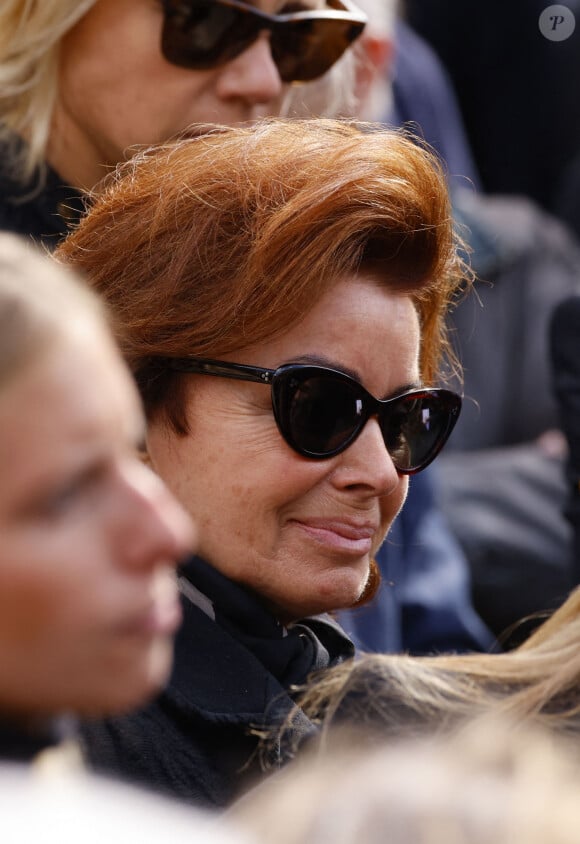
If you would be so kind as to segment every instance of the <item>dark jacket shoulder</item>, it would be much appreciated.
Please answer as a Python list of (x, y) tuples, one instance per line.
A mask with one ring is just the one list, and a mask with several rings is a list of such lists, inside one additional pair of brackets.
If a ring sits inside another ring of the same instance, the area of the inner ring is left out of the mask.
[[(257, 755), (258, 739), (252, 731), (280, 723), (294, 705), (287, 691), (250, 650), (219, 626), (198, 607), (183, 600), (184, 620), (176, 641), (174, 670), (167, 688), (153, 703), (136, 713), (83, 726), (83, 744), (88, 763), (97, 770), (172, 795), (201, 806), (220, 807), (228, 804), (260, 778), (262, 769)], [(298, 713), (295, 729), (305, 736), (314, 730), (313, 725), (302, 713)], [(276, 767), (283, 763), (283, 750), (279, 749), (270, 761)]]
[(6, 231), (29, 237), (52, 250), (68, 232), (71, 224), (77, 222), (84, 210), (84, 197), (76, 188), (66, 185), (55, 171), (48, 167), (43, 168), (43, 174), (37, 174), (25, 183), (19, 178), (16, 171), (16, 158), (13, 146), (6, 143), (0, 145), (0, 230)]

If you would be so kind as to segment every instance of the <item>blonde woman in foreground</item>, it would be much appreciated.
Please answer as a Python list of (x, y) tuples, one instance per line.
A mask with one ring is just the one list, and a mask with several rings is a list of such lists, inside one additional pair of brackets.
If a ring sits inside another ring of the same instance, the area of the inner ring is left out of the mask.
[(159, 480), (136, 457), (136, 447), (143, 435), (143, 416), (135, 388), (111, 338), (100, 303), (73, 276), (10, 235), (0, 235), (0, 657), (0, 760), (29, 761), (68, 732), (69, 715), (86, 717), (123, 712), (139, 705), (164, 685), (171, 666), (173, 636), (181, 619), (174, 570), (175, 562), (193, 547), (194, 536), (190, 521)]
[(226, 829), (215, 830), (212, 818), (123, 786), (95, 778), (84, 771), (75, 737), (75, 719), (126, 711), (141, 704), (164, 684), (171, 666), (173, 636), (180, 619), (174, 563), (195, 546), (195, 532), (188, 518), (159, 480), (137, 459), (136, 448), (143, 435), (143, 415), (135, 388), (113, 342), (99, 301), (72, 275), (9, 234), (0, 237), (0, 840), (5, 844), (95, 842), (156, 844), (166, 838), (177, 844), (202, 840), (208, 844), (239, 844), (238, 836)]

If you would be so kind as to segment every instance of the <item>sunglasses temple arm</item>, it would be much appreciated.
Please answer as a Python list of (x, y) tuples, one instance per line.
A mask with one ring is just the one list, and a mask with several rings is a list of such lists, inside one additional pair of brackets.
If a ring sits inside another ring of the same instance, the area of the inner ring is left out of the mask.
[(270, 383), (275, 371), (268, 369), (246, 365), (214, 361), (205, 361), (185, 358), (183, 359), (174, 359), (169, 362), (172, 369), (185, 372), (214, 375), (238, 380), (249, 381), (266, 384)]

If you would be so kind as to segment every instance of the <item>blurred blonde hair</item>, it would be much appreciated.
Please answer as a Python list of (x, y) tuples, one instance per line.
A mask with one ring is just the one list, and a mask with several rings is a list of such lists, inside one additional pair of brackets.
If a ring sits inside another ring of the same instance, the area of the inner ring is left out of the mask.
[(72, 272), (56, 265), (54, 261), (24, 239), (8, 233), (0, 233), (0, 391), (30, 364), (35, 362), (51, 345), (70, 332), (81, 332), (90, 326), (91, 330), (98, 326), (104, 330), (105, 322), (104, 309), (100, 301)]
[(0, 7), (0, 141), (12, 141), (14, 134), (26, 138), (26, 147), (21, 150), (18, 162), (19, 175), (26, 179), (43, 164), (57, 90), (59, 49), (62, 38), (94, 4), (97, 0), (2, 0)]
[[(298, 698), (301, 709), (321, 728), (321, 745), (325, 745), (337, 726), (356, 724), (367, 729), (373, 736), (394, 737), (451, 731), (464, 721), (491, 711), (513, 719), (525, 719), (557, 732), (576, 736), (580, 735), (580, 588), (574, 591), (560, 609), (517, 650), (501, 654), (473, 654), (418, 657), (405, 655), (367, 654), (315, 676)], [(290, 734), (287, 724), (282, 731), (283, 738)]]
[(262, 844), (275, 840), (279, 844), (484, 844), (576, 844), (580, 825), (580, 767), (576, 755), (550, 732), (502, 719), (481, 719), (468, 724), (453, 736), (363, 743), (357, 733), (338, 736), (328, 754), (315, 756), (308, 753), (240, 800), (229, 812), (229, 819)]

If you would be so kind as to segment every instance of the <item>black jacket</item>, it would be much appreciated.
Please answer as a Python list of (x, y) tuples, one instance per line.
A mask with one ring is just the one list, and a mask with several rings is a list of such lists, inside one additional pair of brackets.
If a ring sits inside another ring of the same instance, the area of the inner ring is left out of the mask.
[[(287, 690), (292, 684), (303, 682), (311, 671), (353, 656), (353, 646), (339, 627), (327, 617), (309, 618), (286, 630), (264, 608), (253, 594), (233, 583), (197, 557), (184, 566), (181, 579), (184, 620), (176, 641), (174, 671), (165, 692), (156, 700), (138, 713), (84, 726), (83, 735), (86, 759), (96, 770), (170, 794), (205, 807), (223, 807), (258, 780), (262, 769), (256, 753), (258, 739), (250, 732), (253, 727), (261, 728), (280, 723), (294, 706)], [(315, 729), (303, 713), (298, 713), (296, 732), (305, 737)], [(272, 752), (269, 761), (276, 768), (287, 758), (283, 747)]]
[(33, 178), (28, 184), (23, 184), (16, 178), (14, 170), (14, 157), (8, 145), (0, 146), (0, 230), (7, 231), (29, 237), (52, 250), (67, 233), (71, 224), (78, 220), (84, 209), (83, 195), (75, 188), (64, 185), (56, 172), (47, 167), (46, 177), (40, 189), (38, 177)]
[(30, 763), (40, 754), (47, 750), (55, 749), (67, 742), (76, 740), (76, 723), (72, 718), (64, 717), (52, 718), (29, 725), (15, 721), (4, 719), (0, 721), (0, 762), (6, 762)]

